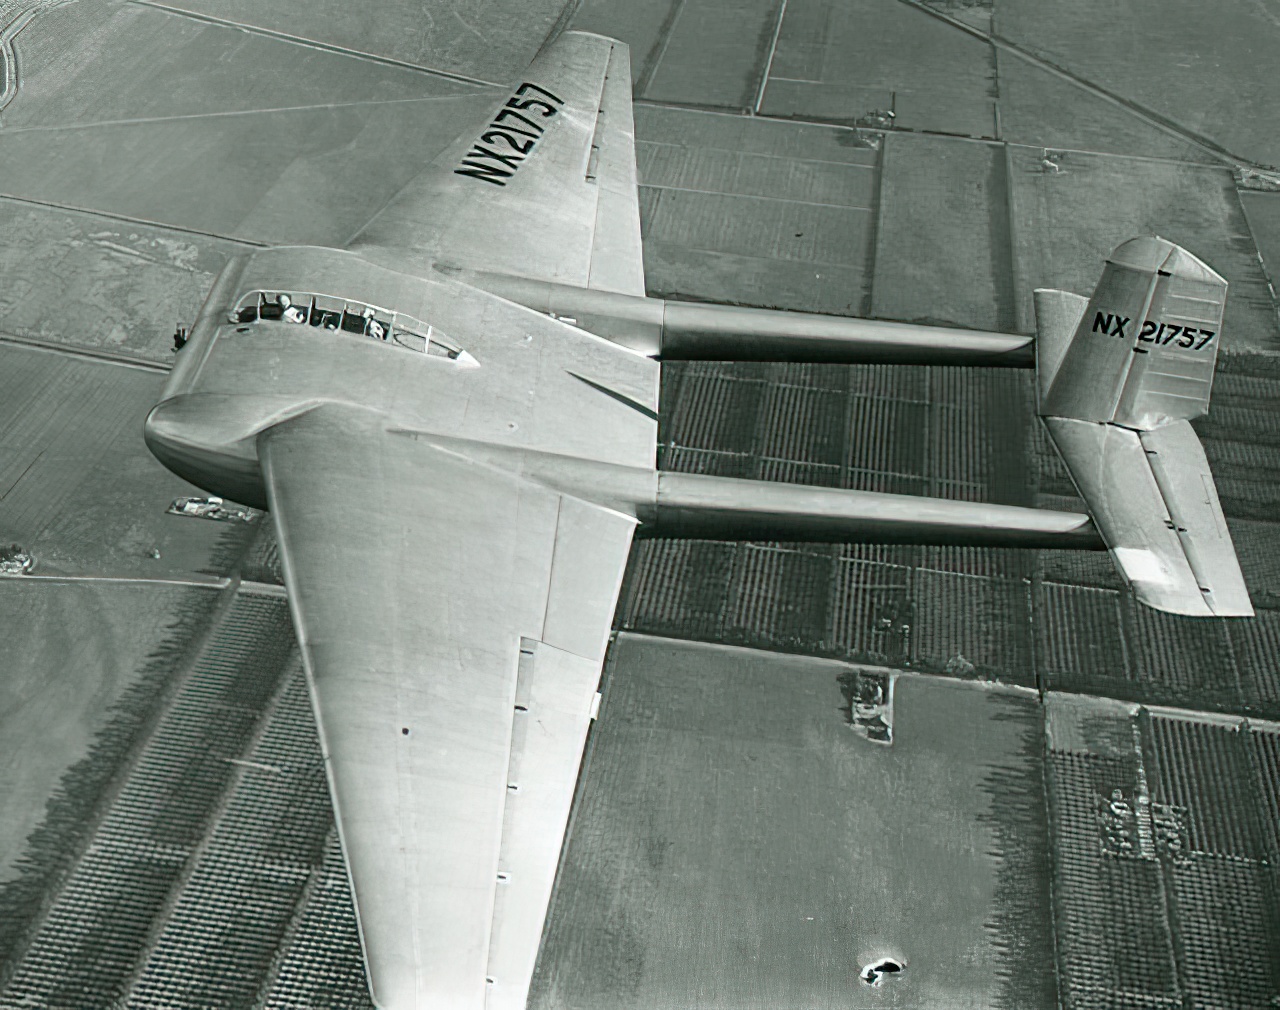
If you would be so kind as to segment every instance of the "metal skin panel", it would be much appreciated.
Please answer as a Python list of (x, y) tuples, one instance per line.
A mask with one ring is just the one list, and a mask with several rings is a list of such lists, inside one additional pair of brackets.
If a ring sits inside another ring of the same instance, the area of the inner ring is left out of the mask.
[(1252, 616), (1253, 612), (1200, 444), (1187, 422), (1141, 433), (1114, 425), (1051, 416), (1043, 420), (1081, 495), (1085, 498), (1118, 568), (1140, 601), (1159, 610), (1189, 616)]
[(1035, 350), (1035, 364), (1037, 376), (1037, 406), (1043, 403), (1089, 304), (1085, 297), (1070, 292), (1048, 289), (1038, 289), (1033, 292), (1036, 325)]
[(1122, 244), (1112, 253), (1085, 312), (1040, 404), (1041, 414), (1118, 424), (1137, 429), (1149, 429), (1172, 420), (1196, 418), (1206, 412), (1220, 335), (1227, 283), (1198, 259), (1172, 243), (1158, 238), (1138, 238)]
[[(208, 324), (197, 328), (147, 425), (147, 440), (162, 461), (202, 487), (210, 487), (209, 475), (233, 482), (222, 489), (246, 504), (262, 504), (262, 490), (255, 485), (256, 433), (319, 401), (362, 402), (376, 390), (376, 404), (406, 429), (647, 469), (655, 464), (659, 364), (614, 343), (444, 277), (418, 278), (377, 267), (349, 253), (311, 248), (282, 248), (261, 252), (236, 266), (236, 285), (215, 284), (212, 309), (201, 314)], [(240, 294), (252, 290), (327, 292), (388, 307), (428, 321), (472, 357), (479, 367), (463, 367), (448, 359), (399, 349), (359, 335), (276, 321), (235, 326), (226, 319)], [(198, 457), (193, 467), (181, 459)]]
[[(1052, 384), (1041, 401), (1040, 410), (1045, 415), (1079, 418), (1092, 421), (1109, 422), (1113, 419), (1133, 354), (1134, 341), (1112, 336), (1115, 320), (1123, 318), (1130, 327), (1132, 319), (1144, 319), (1154, 286), (1155, 274), (1108, 262), (1072, 341), (1064, 354)], [(1094, 330), (1091, 323), (1098, 318), (1113, 320), (1104, 329)]]
[(499, 864), (502, 875), (496, 894), (487, 975), (490, 981), (486, 1010), (524, 1010), (573, 798), (602, 664), (537, 642), (527, 642), (522, 652), (517, 691), (517, 710), (514, 723), (508, 791)]
[(581, 32), (564, 32), (536, 58), (513, 93), (472, 133), (464, 134), (408, 185), (353, 238), (349, 246), (370, 258), (424, 272), (437, 261), (575, 285), (644, 294), (630, 96), (629, 62), (625, 47), (609, 39)]
[(605, 509), (577, 498), (563, 496), (560, 501), (550, 585), (542, 641), (557, 649), (573, 653), (599, 663), (603, 662), (615, 607), (636, 521), (634, 517)]
[[(572, 791), (612, 610), (625, 562), (631, 524), (609, 514), (597, 524), (585, 502), (567, 503), (584, 535), (564, 546), (559, 536), (566, 502), (550, 490), (414, 439), (388, 437), (385, 418), (369, 410), (326, 405), (263, 433), (260, 452), (297, 630), (307, 665), (375, 1001), (383, 1008), (484, 1006), (501, 850), (521, 852), (523, 888), (504, 934), (535, 952)], [(589, 657), (564, 654), (549, 667), (570, 673), (564, 681), (534, 681), (530, 727), (512, 751), (520, 639), (540, 640), (550, 627), (561, 640), (569, 639), (572, 613), (578, 614), (576, 638), (592, 647)], [(516, 821), (503, 818), (513, 760), (527, 770), (532, 796), (543, 796), (550, 807)], [(503, 986), (527, 989), (528, 977), (507, 976)]]
[(1142, 430), (1154, 429), (1170, 421), (1189, 420), (1207, 413), (1221, 333), (1227, 288), (1227, 282), (1186, 251), (1174, 246), (1164, 261), (1150, 309), (1136, 335), (1133, 361), (1115, 415), (1115, 423)]
[(1250, 616), (1254, 613), (1204, 450), (1189, 422), (1180, 420), (1139, 434), (1146, 457), (1176, 528), (1181, 545), (1199, 586), (1209, 590), (1203, 596), (1216, 616)]

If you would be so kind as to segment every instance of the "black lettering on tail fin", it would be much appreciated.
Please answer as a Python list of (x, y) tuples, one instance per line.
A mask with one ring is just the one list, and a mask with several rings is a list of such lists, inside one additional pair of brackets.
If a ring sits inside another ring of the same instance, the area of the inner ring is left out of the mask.
[(475, 178), (499, 186), (506, 186), (505, 180), (515, 173), (472, 161), (463, 161), (461, 167), (454, 170), (455, 174)]
[[(1128, 241), (1114, 249), (1085, 310), (1068, 338), (1064, 330), (1069, 323), (1066, 302), (1044, 296), (1036, 304), (1046, 310), (1044, 338), (1046, 342), (1039, 408), (1043, 416), (1118, 425), (1136, 431), (1149, 431), (1174, 421), (1193, 420), (1207, 411), (1214, 370), (1214, 343), (1206, 343), (1206, 352), (1191, 351), (1201, 334), (1217, 332), (1221, 325), (1228, 282), (1201, 261), (1169, 240), (1147, 237)], [(1101, 335), (1117, 339), (1100, 341), (1091, 338)]]

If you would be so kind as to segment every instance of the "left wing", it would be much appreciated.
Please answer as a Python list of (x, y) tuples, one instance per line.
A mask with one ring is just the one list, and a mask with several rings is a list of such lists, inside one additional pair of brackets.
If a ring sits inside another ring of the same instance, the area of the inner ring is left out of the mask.
[(264, 432), (258, 446), (280, 542), (289, 596), (308, 674), (375, 1001), (382, 1008), (524, 1006), (634, 521), (402, 433), (388, 431), (379, 414), (355, 407), (326, 405)]
[(439, 263), (639, 296), (645, 295), (637, 190), (629, 52), (624, 44), (601, 36), (572, 31), (563, 33), (537, 56), (511, 94), (472, 130), (462, 135), (354, 236), (349, 246), (370, 256), (387, 249), (398, 269), (408, 260), (420, 268)]

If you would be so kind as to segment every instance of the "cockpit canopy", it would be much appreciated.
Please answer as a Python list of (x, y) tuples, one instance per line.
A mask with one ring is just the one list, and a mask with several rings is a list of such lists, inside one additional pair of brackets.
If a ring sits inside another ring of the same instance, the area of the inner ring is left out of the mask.
[(249, 324), (265, 321), (278, 321), (366, 337), (421, 353), (457, 360), (464, 356), (464, 352), (430, 325), (410, 316), (363, 302), (319, 293), (271, 292), (258, 290), (244, 294), (229, 314), (231, 324)]

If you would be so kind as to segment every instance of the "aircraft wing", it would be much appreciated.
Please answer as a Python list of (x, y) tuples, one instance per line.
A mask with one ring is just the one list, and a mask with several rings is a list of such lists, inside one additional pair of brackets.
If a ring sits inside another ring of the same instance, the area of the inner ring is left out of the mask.
[(473, 129), (463, 134), (355, 235), (349, 244), (368, 255), (379, 248), (392, 251), (399, 269), (407, 258), (422, 268), (434, 262), (640, 296), (645, 295), (637, 191), (629, 52), (625, 44), (596, 35), (571, 31), (562, 34), (538, 55), (519, 84)]
[(258, 443), (296, 627), (304, 655), (375, 1000), (385, 1010), (441, 1005), (456, 1010), (523, 1006), (532, 974), (634, 523), (623, 516), (433, 445), (422, 436), (390, 431), (381, 415), (361, 408), (327, 404), (266, 431)]

